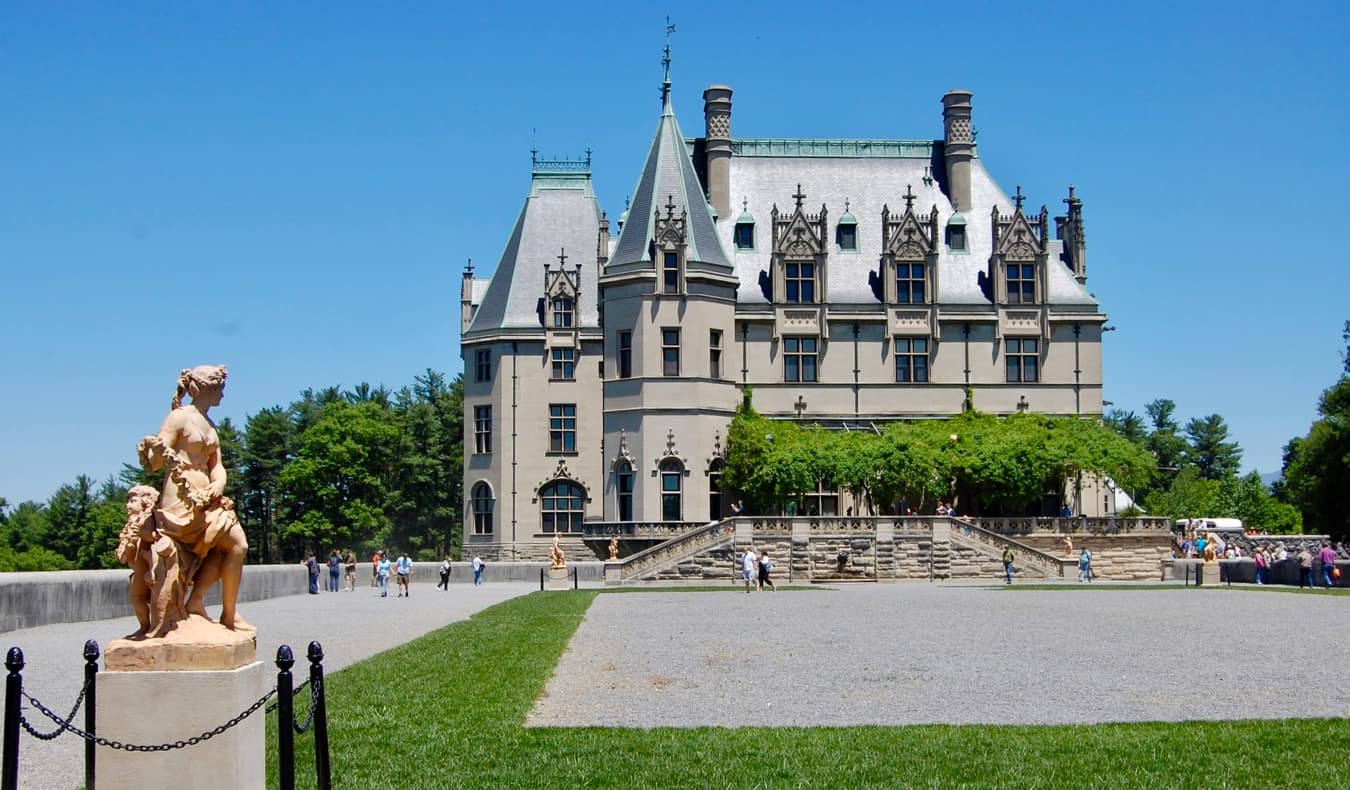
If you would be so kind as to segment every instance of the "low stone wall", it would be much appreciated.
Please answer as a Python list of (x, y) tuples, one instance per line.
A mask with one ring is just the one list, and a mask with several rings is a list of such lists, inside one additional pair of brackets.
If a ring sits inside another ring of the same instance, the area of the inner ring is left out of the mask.
[[(133, 615), (128, 594), (129, 570), (109, 570), (0, 573), (0, 632), (58, 623), (97, 620)], [(240, 603), (307, 592), (308, 576), (304, 566), (289, 564), (285, 565), (245, 565), (238, 599)], [(219, 602), (219, 587), (208, 594), (207, 605), (216, 606)]]
[[(1218, 560), (1221, 583), (1254, 584), (1256, 580), (1254, 559), (1249, 558)], [(1271, 563), (1266, 584), (1292, 586), (1298, 586), (1300, 581), (1300, 564), (1295, 558)], [(1195, 578), (1195, 567), (1203, 565), (1200, 559), (1168, 559), (1161, 563), (1161, 579), (1166, 580), (1180, 581)], [(1340, 569), (1341, 577), (1333, 580), (1333, 587), (1350, 587), (1350, 560), (1339, 560), (1334, 564)], [(1321, 563), (1314, 558), (1313, 567), (1313, 582), (1316, 587), (1323, 587)]]

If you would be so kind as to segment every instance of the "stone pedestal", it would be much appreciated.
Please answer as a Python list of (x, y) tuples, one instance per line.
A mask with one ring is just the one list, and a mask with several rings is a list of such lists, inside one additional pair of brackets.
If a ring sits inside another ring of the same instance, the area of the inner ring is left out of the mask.
[(548, 572), (548, 590), (562, 590), (571, 589), (572, 585), (570, 569), (562, 568), (556, 569), (550, 568)]
[(617, 585), (621, 583), (622, 579), (622, 563), (618, 562), (606, 562), (604, 566), (604, 583), (607, 585)]
[[(97, 674), (97, 735), (123, 742), (143, 745), (169, 743), (197, 736), (224, 723), (256, 702), (267, 689), (267, 673), (262, 663), (257, 661), (238, 668), (221, 670), (137, 671), (105, 671)], [(102, 790), (143, 790), (150, 787), (209, 787), (255, 789), (265, 788), (265, 714), (261, 709), (231, 729), (197, 745), (169, 751), (144, 753), (100, 748), (98, 755), (98, 787)]]
[(1207, 561), (1198, 566), (1201, 570), (1201, 579), (1200, 586), (1208, 587), (1220, 585), (1221, 571), (1219, 561)]

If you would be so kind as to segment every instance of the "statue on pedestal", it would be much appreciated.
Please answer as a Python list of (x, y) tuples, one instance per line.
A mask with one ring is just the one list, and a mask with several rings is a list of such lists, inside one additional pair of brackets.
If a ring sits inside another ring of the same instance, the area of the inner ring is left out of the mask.
[(559, 538), (555, 533), (550, 551), (550, 568), (553, 570), (560, 570), (565, 568), (565, 555), (560, 545)]
[(608, 560), (613, 561), (617, 561), (618, 559), (619, 542), (617, 537), (613, 537), (609, 543), (608, 548), (609, 555)]
[[(217, 624), (229, 630), (254, 630), (237, 615), (236, 607), (243, 565), (247, 552), (247, 541), (230, 499), (224, 495), (226, 479), (217, 431), (206, 412), (222, 400), (227, 372), (225, 366), (201, 366), (181, 372), (169, 414), (157, 434), (143, 438), (137, 448), (142, 465), (149, 471), (166, 470), (163, 488), (156, 499), (150, 487), (137, 486), (128, 493), (128, 519), (119, 542), (118, 557), (132, 567), (131, 596), (141, 628), (137, 636), (163, 637), (192, 614), (209, 621), (203, 599), (218, 580), (221, 587), (221, 613)], [(191, 396), (191, 404), (183, 405), (183, 395)]]

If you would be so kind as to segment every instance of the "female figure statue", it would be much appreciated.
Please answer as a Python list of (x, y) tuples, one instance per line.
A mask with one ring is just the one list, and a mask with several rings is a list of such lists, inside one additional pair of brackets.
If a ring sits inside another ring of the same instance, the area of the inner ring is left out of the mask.
[[(214, 424), (207, 415), (208, 410), (222, 400), (227, 372), (225, 366), (202, 366), (181, 372), (169, 413), (157, 435), (144, 437), (138, 448), (141, 463), (149, 472), (167, 468), (164, 484), (155, 513), (156, 529), (179, 545), (180, 566), (193, 587), (185, 606), (187, 613), (207, 617), (203, 599), (218, 579), (221, 584), (222, 607), (219, 623), (229, 629), (252, 628), (237, 615), (236, 606), (243, 564), (247, 554), (247, 540), (234, 510), (233, 502), (223, 495), (227, 473), (222, 463), (219, 438)], [(183, 395), (191, 396), (191, 404), (183, 405)]]

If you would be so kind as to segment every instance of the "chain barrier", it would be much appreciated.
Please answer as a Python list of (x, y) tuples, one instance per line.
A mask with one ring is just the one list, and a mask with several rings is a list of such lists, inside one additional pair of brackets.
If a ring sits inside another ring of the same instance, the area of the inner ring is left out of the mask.
[[(49, 737), (53, 738), (62, 731), (68, 731), (83, 739), (108, 748), (134, 752), (162, 752), (194, 746), (223, 733), (236, 726), (265, 705), (277, 692), (275, 686), (246, 709), (223, 724), (200, 735), (170, 743), (149, 745), (129, 744), (91, 734), (73, 724), (67, 719), (63, 719), (25, 691), (21, 693), (38, 711), (58, 725), (58, 732)], [(21, 714), (20, 721), (26, 731), (40, 738), (23, 716)]]
[[(67, 731), (69, 722), (74, 720), (85, 699), (89, 686), (87, 681), (82, 687), (70, 712), (63, 721), (48, 715), (60, 724), (57, 729), (49, 733), (38, 732), (32, 724), (21, 714), (19, 720), (22, 727), (31, 736), (40, 740), (47, 741), (53, 740)], [(32, 700), (25, 692), (24, 696)]]
[(322, 693), (322, 681), (311, 684), (311, 689), (309, 710), (306, 716), (304, 724), (302, 725), (292, 723), (294, 729), (297, 734), (302, 734), (308, 731), (313, 723), (315, 712), (318, 706), (318, 700)]
[[(280, 702), (273, 702), (266, 707), (265, 714), (269, 715), (277, 710)], [(307, 680), (293, 689), (292, 695), (294, 696), (299, 694), (302, 690), (308, 686), (309, 681)]]

